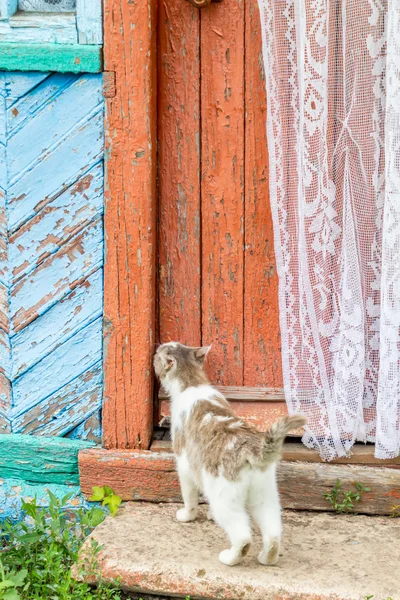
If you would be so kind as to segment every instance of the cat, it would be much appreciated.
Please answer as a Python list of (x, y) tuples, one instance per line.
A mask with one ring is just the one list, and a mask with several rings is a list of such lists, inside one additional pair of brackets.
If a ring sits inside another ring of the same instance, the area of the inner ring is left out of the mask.
[(278, 561), (282, 529), (281, 510), (276, 481), (276, 465), (280, 458), (283, 442), (289, 431), (303, 426), (307, 420), (301, 415), (288, 416), (277, 420), (264, 435), (235, 415), (227, 400), (210, 383), (203, 369), (205, 359), (211, 347), (189, 347), (176, 342), (159, 345), (154, 358), (154, 366), (157, 377), (171, 399), (171, 432), (184, 506), (175, 515), (181, 523), (196, 520), (198, 508), (198, 496), (201, 491), (209, 504), (208, 518), (213, 519), (226, 533), (232, 546), (219, 554), (220, 563), (231, 566), (240, 563), (248, 551), (251, 541), (250, 514), (260, 529), (263, 546), (258, 556), (259, 562), (264, 565), (275, 565)]

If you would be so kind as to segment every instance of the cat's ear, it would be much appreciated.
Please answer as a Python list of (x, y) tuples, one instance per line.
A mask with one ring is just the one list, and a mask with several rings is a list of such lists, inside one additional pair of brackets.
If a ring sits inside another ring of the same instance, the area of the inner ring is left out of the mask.
[(163, 358), (163, 360), (165, 368), (166, 371), (170, 371), (176, 364), (176, 358), (173, 356), (169, 355), (165, 355)]
[(207, 346), (196, 348), (194, 352), (194, 356), (197, 363), (203, 366), (206, 357), (211, 348), (211, 344), (210, 346)]

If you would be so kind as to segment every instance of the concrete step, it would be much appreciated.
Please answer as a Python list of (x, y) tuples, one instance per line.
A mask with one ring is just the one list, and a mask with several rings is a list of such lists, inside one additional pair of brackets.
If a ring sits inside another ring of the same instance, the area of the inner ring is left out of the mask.
[[(103, 547), (98, 558), (102, 578), (108, 582), (120, 578), (124, 590), (170, 596), (231, 600), (359, 600), (373, 596), (375, 600), (400, 600), (400, 521), (386, 517), (374, 517), (285, 511), (283, 552), (277, 567), (264, 567), (258, 563), (256, 557), (262, 542), (256, 531), (252, 547), (241, 565), (233, 567), (223, 566), (218, 560), (218, 553), (227, 546), (225, 535), (215, 523), (207, 521), (203, 506), (198, 521), (182, 525), (174, 519), (178, 504), (126, 503), (114, 519), (110, 517), (93, 532), (92, 537)], [(83, 550), (83, 556), (90, 546), (88, 539)]]

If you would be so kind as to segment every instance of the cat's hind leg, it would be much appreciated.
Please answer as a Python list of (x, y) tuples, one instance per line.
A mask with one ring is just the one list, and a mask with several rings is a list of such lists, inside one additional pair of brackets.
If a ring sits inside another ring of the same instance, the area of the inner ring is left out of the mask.
[(190, 522), (196, 520), (198, 509), (198, 490), (193, 479), (188, 461), (185, 452), (182, 455), (177, 457), (177, 467), (182, 495), (184, 502), (184, 508), (178, 510), (176, 514), (177, 520), (181, 522)]
[(259, 562), (264, 565), (274, 565), (278, 562), (282, 531), (281, 510), (276, 481), (275, 471), (275, 467), (271, 466), (269, 470), (263, 472), (254, 470), (252, 474), (252, 480), (249, 489), (248, 509), (251, 515), (259, 527), (262, 535), (263, 547), (258, 556)]
[(220, 562), (229, 566), (233, 566), (241, 562), (243, 558), (247, 553), (251, 542), (251, 534), (250, 519), (245, 507), (246, 499), (246, 493), (241, 483), (229, 481), (222, 477), (215, 477), (207, 474), (203, 477), (204, 491), (209, 501), (214, 519), (218, 525), (223, 528), (229, 539), (231, 544), (230, 548), (222, 551), (219, 555)]

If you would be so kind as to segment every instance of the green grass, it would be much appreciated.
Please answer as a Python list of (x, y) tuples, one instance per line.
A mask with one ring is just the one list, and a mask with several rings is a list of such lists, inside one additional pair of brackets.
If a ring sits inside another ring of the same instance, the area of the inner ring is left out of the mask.
[[(67, 506), (69, 496), (64, 497), (61, 502), (49, 492), (49, 507), (45, 508), (37, 505), (36, 499), (22, 504), (28, 519), (17, 523), (6, 521), (0, 526), (1, 549), (0, 556), (0, 599), (9, 600), (121, 600), (122, 596), (118, 590), (118, 584), (111, 586), (100, 580), (97, 588), (91, 588), (88, 584), (76, 581), (71, 577), (71, 567), (77, 560), (79, 550), (84, 540), (94, 527), (104, 520), (106, 514), (102, 508), (96, 507), (89, 510), (82, 509), (73, 513)], [(85, 574), (94, 575), (98, 573), (97, 557), (100, 547), (93, 541), (89, 555), (89, 559), (85, 564)], [(83, 567), (79, 567), (83, 575)]]

